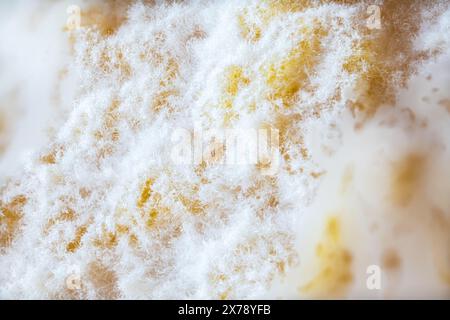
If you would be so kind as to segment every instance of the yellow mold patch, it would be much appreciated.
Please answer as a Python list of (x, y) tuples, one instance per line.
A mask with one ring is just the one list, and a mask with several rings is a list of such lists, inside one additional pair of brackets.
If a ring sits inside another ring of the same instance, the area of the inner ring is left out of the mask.
[(158, 211), (155, 209), (151, 209), (148, 215), (148, 219), (146, 224), (148, 228), (153, 228), (155, 226), (158, 216)]
[[(226, 109), (232, 109), (233, 107), (234, 98), (236, 97), (240, 89), (250, 84), (250, 79), (245, 73), (242, 67), (237, 65), (232, 65), (225, 69), (224, 83), (225, 81), (224, 90), (224, 96), (222, 99), (221, 106)], [(224, 122), (231, 121), (231, 117), (230, 117)]]
[(188, 212), (195, 215), (199, 215), (203, 213), (204, 213), (205, 206), (202, 204), (200, 200), (196, 199), (192, 199), (184, 196), (180, 196), (180, 200)]
[(122, 224), (117, 224), (113, 231), (107, 231), (106, 228), (103, 228), (101, 235), (93, 240), (93, 245), (98, 248), (103, 249), (112, 249), (117, 246), (118, 242), (121, 237), (127, 237), (130, 244), (135, 248), (137, 244), (137, 238), (135, 234), (130, 232), (130, 226)]
[(241, 66), (233, 65), (229, 67), (228, 67), (226, 71), (226, 78), (227, 80), (225, 90), (226, 93), (231, 96), (236, 96), (240, 87), (248, 85), (250, 82), (250, 78), (246, 77), (244, 72)]
[(103, 120), (101, 125), (99, 129), (94, 131), (94, 138), (102, 142), (99, 145), (97, 151), (97, 161), (102, 160), (111, 155), (112, 155), (115, 150), (115, 143), (119, 140), (120, 136), (120, 132), (118, 128), (118, 125), (121, 115), (118, 109), (120, 105), (120, 101), (117, 99), (113, 99), (111, 103), (105, 111)]
[(406, 206), (412, 199), (416, 191), (420, 184), (420, 180), (423, 172), (425, 159), (421, 155), (415, 154), (409, 154), (398, 162), (394, 164), (391, 183), (391, 200), (395, 205)]
[(390, 70), (380, 61), (378, 61), (376, 49), (374, 48), (377, 44), (372, 40), (367, 40), (360, 43), (354, 48), (354, 53), (343, 63), (343, 69), (349, 73), (354, 74), (358, 74), (359, 78), (357, 82), (357, 99), (353, 102), (350, 105), (353, 111), (363, 111), (370, 115), (374, 113), (378, 106), (389, 100), (388, 92), (390, 75)]
[(16, 235), (19, 227), (20, 221), (23, 215), (22, 210), (23, 206), (25, 205), (27, 200), (25, 196), (19, 195), (12, 199), (12, 201), (8, 203), (3, 203), (0, 199), (0, 248), (7, 247), (9, 246)]
[(110, 249), (114, 248), (117, 244), (118, 242), (117, 233), (115, 232), (109, 232), (105, 230), (103, 230), (102, 236), (93, 240), (93, 245), (99, 248), (106, 249)]
[(312, 5), (311, 1), (309, 0), (269, 0), (268, 3), (269, 3), (269, 7), (271, 11), (274, 15), (276, 14), (292, 12), (299, 12), (311, 7)]
[[(143, 220), (146, 228), (152, 230), (157, 227), (163, 231), (163, 234), (165, 231), (170, 232), (169, 230), (165, 230), (165, 227), (170, 224), (172, 218), (170, 209), (161, 205), (161, 201), (162, 195), (152, 190), (152, 186), (155, 180), (149, 177), (146, 181), (143, 187), (136, 206), (140, 209), (141, 213), (140, 213)], [(171, 227), (167, 229), (171, 229)]]
[(52, 164), (56, 164), (58, 158), (62, 156), (64, 152), (64, 147), (60, 145), (53, 147), (49, 152), (45, 154), (40, 157), (40, 161), (44, 164), (50, 165)]
[(63, 222), (74, 221), (77, 216), (73, 209), (69, 208), (67, 209), (62, 211), (57, 217), (53, 218), (50, 219), (44, 228), (44, 233), (48, 235), (48, 233), (52, 227), (59, 223)]
[(268, 26), (273, 19), (281, 14), (300, 12), (313, 6), (310, 0), (267, 0), (269, 1), (264, 1), (255, 7), (250, 9), (252, 11), (257, 15), (255, 21), (251, 21), (248, 8), (245, 8), (242, 13), (238, 15), (238, 24), (242, 37), (246, 40), (252, 42), (256, 42), (260, 40), (264, 29)]
[(327, 35), (327, 31), (318, 23), (313, 29), (306, 27), (300, 32), (303, 34), (303, 39), (291, 50), (287, 56), (279, 62), (271, 63), (263, 70), (266, 80), (266, 82), (270, 89), (268, 99), (274, 102), (280, 99), (285, 107), (289, 107), (295, 102), (295, 98), (298, 92), (301, 88), (306, 86), (309, 76), (317, 64), (317, 58), (321, 51), (321, 40)]
[(154, 98), (152, 105), (152, 109), (155, 111), (159, 111), (164, 107), (168, 105), (170, 97), (171, 97), (178, 94), (178, 91), (173, 89), (165, 89), (156, 94)]
[(322, 241), (316, 246), (316, 256), (318, 260), (318, 272), (314, 278), (306, 285), (300, 288), (300, 292), (316, 297), (326, 298), (341, 297), (346, 291), (353, 278), (351, 269), (352, 259), (352, 255), (343, 245), (341, 241), (341, 224), (337, 217), (333, 216), (327, 219), (325, 230)]
[(239, 15), (238, 18), (238, 24), (240, 28), (242, 37), (248, 41), (253, 42), (257, 42), (261, 37), (262, 30), (261, 29), (257, 24), (252, 22), (248, 21), (247, 10), (244, 10), (244, 13)]
[(66, 250), (71, 253), (73, 253), (80, 247), (82, 238), (87, 231), (87, 225), (83, 225), (79, 227), (78, 227), (75, 233), (75, 236), (73, 240), (69, 242), (66, 246)]
[[(355, 88), (357, 96), (353, 101), (349, 101), (349, 107), (354, 112), (360, 112), (366, 118), (371, 117), (382, 104), (395, 104), (395, 93), (399, 87), (404, 86), (409, 76), (414, 70), (416, 63), (433, 54), (429, 52), (418, 52), (414, 49), (413, 40), (420, 29), (417, 21), (421, 20), (421, 10), (430, 5), (426, 1), (420, 2), (386, 0), (380, 7), (382, 15), (380, 30), (370, 30), (364, 22), (360, 27), (363, 35), (363, 40), (354, 43), (353, 52), (343, 64), (343, 69), (352, 74), (356, 74), (358, 78)], [(358, 23), (365, 20), (358, 18)], [(354, 1), (344, 1), (350, 3)]]
[(149, 199), (152, 193), (152, 189), (151, 188), (154, 182), (154, 180), (150, 178), (146, 180), (141, 192), (140, 196), (137, 202), (137, 207), (140, 209), (142, 209)]
[(87, 28), (91, 27), (95, 28), (99, 31), (102, 36), (110, 36), (114, 34), (122, 25), (126, 20), (126, 8), (130, 5), (131, 1), (130, 0), (120, 1), (111, 1), (100, 4), (94, 5), (85, 10), (83, 8), (81, 11), (81, 27)]
[(169, 98), (178, 95), (179, 93), (174, 84), (174, 80), (178, 77), (179, 73), (179, 66), (177, 62), (173, 57), (169, 57), (166, 64), (164, 72), (164, 76), (162, 78), (160, 82), (160, 88), (153, 99), (151, 107), (153, 111), (158, 112), (163, 108), (169, 105)]
[(89, 265), (87, 275), (90, 282), (94, 287), (96, 292), (96, 297), (103, 299), (117, 299), (120, 293), (117, 287), (117, 283), (118, 279), (116, 274), (113, 270), (101, 263), (96, 261)]

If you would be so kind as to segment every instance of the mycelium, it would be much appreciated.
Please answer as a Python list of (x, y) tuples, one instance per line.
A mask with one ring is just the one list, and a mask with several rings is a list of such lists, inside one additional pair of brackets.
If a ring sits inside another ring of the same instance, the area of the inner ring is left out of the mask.
[[(48, 1), (1, 4), (0, 42), (0, 209), (0, 298), (300, 298), (449, 297), (450, 271), (450, 169), (449, 45), (450, 9), (447, 1), (250, 1), (171, 1), (155, 4), (151, 1)], [(176, 163), (171, 156), (175, 142), (171, 138), (176, 130), (190, 133), (229, 129), (261, 130), (277, 134), (271, 156), (247, 163), (226, 163), (221, 143), (202, 139), (201, 161)], [(371, 270), (380, 270), (380, 286), (367, 286)], [(80, 12), (79, 24), (70, 16)]]

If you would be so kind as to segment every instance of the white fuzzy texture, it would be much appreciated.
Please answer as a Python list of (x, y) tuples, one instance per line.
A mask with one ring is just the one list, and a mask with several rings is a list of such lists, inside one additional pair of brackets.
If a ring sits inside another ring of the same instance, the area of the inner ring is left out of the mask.
[[(83, 15), (101, 1), (73, 1), (47, 2), (23, 1), (16, 5), (0, 4), (0, 118), (8, 125), (0, 126), (0, 215), (8, 216), (7, 208), (19, 195), (26, 199), (14, 213), (20, 217), (13, 228), (4, 217), (0, 229), (9, 239), (0, 249), (0, 298), (150, 299), (171, 298), (300, 298), (317, 296), (301, 289), (318, 271), (315, 252), (330, 214), (338, 217), (342, 223), (342, 246), (351, 256), (351, 280), (345, 282), (337, 297), (367, 298), (450, 297), (450, 204), (448, 196), (450, 189), (450, 77), (450, 9), (444, 0), (422, 10), (411, 51), (434, 53), (416, 62), (405, 87), (394, 83), (396, 100), (393, 106), (383, 105), (358, 128), (360, 120), (349, 111), (348, 102), (359, 94), (358, 76), (345, 71), (343, 66), (354, 50), (353, 43), (365, 36), (362, 27), (354, 27), (366, 5), (318, 4), (296, 12), (278, 12), (269, 18), (257, 12), (270, 8), (268, 1), (190, 1), (180, 4), (133, 2), (120, 12), (127, 18), (112, 34), (104, 35), (94, 25), (84, 26), (73, 32), (63, 31), (69, 5), (80, 5)], [(173, 164), (170, 157), (173, 145), (171, 136), (175, 129), (223, 129), (228, 109), (222, 106), (229, 67), (240, 66), (249, 80), (233, 98), (232, 111), (240, 116), (227, 125), (233, 128), (260, 128), (267, 124), (277, 128), (277, 117), (292, 118), (284, 148), (289, 157), (280, 157), (280, 165), (275, 175), (265, 175), (254, 165), (188, 165)], [(296, 93), (295, 102), (286, 108), (281, 100), (268, 99), (268, 81), (264, 69), (274, 61), (283, 61), (302, 39), (313, 41), (306, 29), (320, 25), (328, 31), (319, 38), (321, 49), (313, 67), (305, 69), (308, 84)], [(425, 158), (419, 185), (413, 187), (413, 199), (403, 206), (391, 202), (389, 193), (395, 162), (416, 153)], [(382, 290), (368, 290), (366, 284), (368, 265), (379, 265), (383, 268)], [(262, 30), (257, 42), (244, 38), (238, 18), (242, 14)], [(346, 192), (342, 193), (342, 178), (350, 167), (353, 175)], [(385, 251), (394, 252), (394, 266), (382, 266)], [(318, 296), (335, 297), (335, 288), (324, 287)], [(79, 277), (80, 287), (74, 289), (68, 285), (68, 276)], [(147, 199), (141, 201), (148, 180), (151, 185)], [(316, 115), (312, 109), (322, 106)]]

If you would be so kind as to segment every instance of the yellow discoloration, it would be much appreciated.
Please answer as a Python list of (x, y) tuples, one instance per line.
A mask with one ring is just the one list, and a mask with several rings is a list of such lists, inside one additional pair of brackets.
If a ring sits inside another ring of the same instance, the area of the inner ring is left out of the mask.
[(287, 56), (279, 62), (270, 63), (267, 67), (263, 69), (267, 84), (270, 89), (268, 99), (275, 102), (280, 99), (285, 107), (290, 107), (295, 101), (296, 96), (300, 89), (306, 85), (310, 74), (316, 65), (318, 56), (321, 51), (321, 40), (328, 32), (318, 23), (313, 29), (306, 27), (301, 31), (303, 38), (290, 52)]
[(0, 156), (3, 154), (6, 149), (8, 145), (9, 140), (8, 137), (9, 133), (8, 122), (6, 116), (3, 111), (3, 110), (0, 109)]
[[(152, 190), (152, 186), (154, 183), (154, 179), (150, 178), (145, 182), (138, 200), (137, 206), (140, 211), (140, 215), (143, 222), (142, 224), (149, 230), (155, 231), (156, 230), (160, 231), (162, 235), (164, 235), (168, 238), (174, 238), (179, 235), (179, 229), (180, 221), (174, 219), (174, 215), (171, 209), (161, 204), (162, 198), (161, 194)], [(137, 237), (134, 235), (130, 235), (130, 240)], [(180, 200), (180, 195), (178, 195), (176, 199)]]
[(140, 196), (137, 202), (137, 207), (140, 209), (142, 209), (145, 205), (149, 199), (152, 193), (152, 186), (154, 182), (154, 180), (150, 178), (146, 180), (141, 192)]
[(408, 205), (412, 199), (420, 184), (420, 180), (424, 169), (425, 160), (424, 157), (418, 154), (409, 154), (398, 162), (394, 164), (391, 182), (391, 200), (395, 205), (404, 206)]
[(442, 107), (444, 107), (450, 114), (450, 99), (443, 99), (438, 102)]
[(104, 117), (102, 121), (102, 124), (99, 129), (94, 131), (93, 135), (97, 140), (101, 141), (97, 150), (97, 161), (104, 159), (109, 156), (112, 155), (115, 150), (114, 143), (118, 141), (120, 137), (120, 133), (118, 128), (118, 124), (120, 120), (121, 115), (118, 110), (121, 102), (117, 99), (113, 99), (104, 114)]
[(382, 258), (382, 265), (386, 270), (391, 271), (397, 270), (401, 265), (401, 259), (397, 251), (393, 249), (388, 249), (383, 253)]
[(247, 21), (247, 10), (244, 10), (244, 13), (239, 15), (238, 18), (238, 24), (240, 28), (242, 37), (248, 41), (253, 42), (257, 42), (261, 37), (262, 30), (261, 29), (257, 24)]
[(57, 217), (50, 219), (44, 229), (44, 233), (48, 233), (53, 226), (59, 223), (64, 222), (70, 221), (74, 221), (77, 216), (73, 209), (69, 208), (60, 213)]
[(232, 121), (239, 118), (239, 113), (233, 110), (234, 99), (238, 94), (240, 90), (250, 84), (250, 77), (246, 73), (242, 67), (237, 65), (232, 65), (226, 68), (223, 81), (224, 81), (224, 95), (221, 97), (220, 106), (221, 107), (228, 110), (224, 116), (224, 125), (226, 126), (230, 125)]
[(368, 40), (358, 44), (354, 49), (354, 53), (347, 59), (343, 65), (343, 68), (346, 72), (359, 74), (359, 77), (357, 85), (357, 99), (350, 104), (353, 111), (363, 111), (370, 115), (374, 113), (377, 107), (387, 100), (388, 82), (390, 78), (390, 71), (377, 57), (377, 51), (373, 48), (378, 44), (372, 40)]
[(218, 299), (221, 300), (227, 300), (229, 298), (231, 291), (231, 289), (227, 289), (229, 290), (226, 290), (219, 295)]
[[(404, 86), (417, 61), (422, 60), (430, 54), (425, 52), (417, 53), (414, 49), (413, 40), (419, 29), (420, 12), (419, 6), (427, 7), (426, 1), (421, 4), (408, 1), (385, 0), (380, 7), (382, 14), (382, 28), (378, 30), (371, 30), (363, 26), (363, 37), (354, 43), (353, 52), (343, 64), (343, 69), (352, 74), (356, 74), (358, 78), (355, 88), (357, 96), (349, 102), (350, 109), (355, 113), (361, 113), (364, 119), (373, 116), (378, 108), (382, 105), (395, 103), (395, 92), (400, 84)], [(345, 2), (354, 3), (350, 0)]]
[(69, 242), (66, 246), (66, 250), (69, 252), (73, 253), (80, 247), (82, 238), (87, 231), (87, 225), (83, 225), (79, 227), (78, 227), (75, 233), (75, 236), (73, 240)]
[(268, 0), (267, 2), (269, 3), (269, 7), (273, 15), (282, 13), (293, 12), (299, 12), (311, 7), (312, 5), (311, 1), (309, 0)]
[(42, 156), (41, 155), (40, 161), (45, 164), (56, 164), (58, 158), (60, 158), (64, 153), (64, 146), (60, 145), (55, 145), (57, 146), (53, 146), (50, 151)]
[(176, 60), (172, 57), (170, 57), (166, 66), (166, 74), (165, 79), (161, 80), (165, 82), (161, 83), (164, 85), (170, 85), (173, 80), (178, 76), (179, 72), (179, 66)]
[(226, 84), (225, 91), (228, 95), (232, 96), (236, 96), (240, 87), (248, 85), (250, 83), (250, 79), (246, 76), (242, 67), (237, 65), (233, 65), (229, 67), (228, 67), (226, 71), (226, 80), (227, 78)]
[(109, 232), (103, 229), (102, 236), (93, 240), (93, 245), (99, 248), (106, 249), (110, 249), (114, 248), (117, 244), (118, 242), (117, 233), (115, 232)]
[(186, 209), (186, 210), (192, 214), (197, 215), (204, 213), (205, 206), (202, 204), (200, 200), (196, 199), (192, 199), (184, 196), (180, 196), (180, 200)]
[(115, 48), (108, 48), (110, 47), (104, 49), (99, 58), (97, 63), (97, 67), (105, 74), (109, 74), (113, 72), (118, 72), (121, 76), (124, 79), (128, 78), (132, 75), (132, 71), (131, 67), (121, 49)]
[(117, 299), (119, 296), (119, 292), (117, 286), (117, 276), (114, 271), (103, 264), (99, 262), (94, 262), (89, 265), (88, 271), (88, 275), (89, 279), (92, 283), (96, 289), (96, 297), (104, 299)]
[(318, 272), (314, 278), (306, 285), (300, 288), (300, 293), (306, 293), (314, 297), (330, 298), (343, 296), (347, 289), (353, 278), (351, 268), (352, 260), (352, 256), (348, 250), (343, 246), (341, 238), (341, 225), (340, 221), (337, 217), (333, 216), (328, 218), (323, 238), (316, 248), (316, 254), (318, 261)]
[(153, 228), (155, 225), (157, 221), (158, 215), (158, 211), (155, 209), (151, 209), (149, 213), (148, 214), (148, 219), (146, 224), (148, 228)]
[(161, 88), (156, 94), (152, 102), (152, 110), (156, 112), (160, 111), (163, 108), (169, 106), (170, 98), (179, 94), (179, 92), (174, 84), (175, 79), (179, 76), (179, 66), (177, 62), (173, 57), (169, 57), (166, 63), (165, 70), (164, 69), (165, 74), (160, 81)]
[(299, 12), (311, 7), (313, 6), (310, 0), (268, 0), (262, 2), (252, 9), (255, 14), (256, 18), (253, 22), (250, 18), (249, 8), (244, 8), (243, 12), (238, 15), (238, 25), (243, 38), (250, 42), (256, 42), (260, 40), (263, 32), (274, 18), (282, 14)]
[(154, 111), (158, 111), (162, 109), (164, 107), (168, 105), (170, 97), (171, 97), (178, 94), (178, 91), (173, 89), (169, 89), (167, 90), (163, 90), (156, 94), (156, 95), (153, 101), (152, 108)]
[(120, 27), (126, 20), (126, 8), (132, 2), (129, 0), (122, 1), (111, 1), (99, 4), (93, 5), (86, 9), (81, 11), (81, 27), (86, 28), (94, 28), (99, 31), (101, 35), (105, 37), (113, 35)]
[(435, 207), (431, 214), (432, 238), (432, 250), (434, 263), (436, 267), (437, 272), (439, 276), (443, 282), (450, 286), (450, 217), (442, 210)]
[(9, 246), (16, 235), (23, 215), (22, 210), (23, 206), (26, 204), (27, 200), (24, 195), (19, 195), (14, 198), (8, 203), (4, 203), (0, 200), (0, 248)]

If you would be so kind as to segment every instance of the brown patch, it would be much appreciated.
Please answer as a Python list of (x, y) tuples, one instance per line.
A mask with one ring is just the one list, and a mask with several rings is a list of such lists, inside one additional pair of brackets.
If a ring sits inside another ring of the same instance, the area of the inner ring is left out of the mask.
[(0, 199), (0, 248), (9, 247), (14, 238), (17, 236), (18, 231), (23, 214), (22, 210), (27, 201), (26, 197), (24, 195), (20, 195), (15, 197), (8, 203), (3, 203)]
[(56, 146), (55, 146), (47, 153), (42, 156), (41, 155), (40, 161), (44, 164), (49, 164), (47, 165), (56, 164), (57, 160), (64, 154), (64, 148), (62, 145), (58, 145)]
[(120, 48), (113, 48), (107, 47), (103, 49), (102, 48), (102, 52), (97, 60), (95, 67), (99, 69), (102, 73), (107, 74), (111, 74), (109, 73), (115, 72), (119, 73), (121, 79), (128, 79), (132, 74), (132, 69), (128, 61), (126, 56), (125, 56)]
[(104, 229), (102, 232), (101, 236), (93, 240), (93, 245), (96, 247), (103, 249), (111, 249), (115, 247), (117, 245), (118, 241), (117, 234), (114, 232), (109, 232)]
[(266, 203), (266, 206), (270, 208), (275, 208), (279, 205), (279, 201), (277, 196), (275, 195), (271, 195), (268, 199)]
[(154, 112), (158, 112), (164, 108), (173, 109), (171, 102), (171, 98), (177, 96), (179, 92), (174, 83), (179, 74), (179, 65), (176, 59), (168, 53), (169, 57), (165, 64), (164, 70), (164, 74), (160, 82), (160, 89), (156, 93), (151, 104), (151, 110)]
[(96, 4), (85, 10), (81, 10), (81, 27), (87, 28), (91, 27), (97, 29), (103, 37), (112, 36), (123, 24), (126, 20), (127, 7), (131, 4), (131, 0), (113, 0)]
[[(292, 173), (291, 163), (300, 157), (307, 159), (308, 157), (308, 150), (304, 147), (302, 130), (298, 124), (302, 119), (302, 115), (298, 113), (294, 113), (289, 115), (285, 115), (278, 113), (274, 117), (273, 124), (263, 124), (262, 129), (267, 130), (271, 139), (269, 146), (269, 148), (273, 150), (278, 147), (281, 155), (285, 162), (286, 169), (290, 173)], [(291, 145), (296, 145), (300, 146), (299, 153), (291, 153)]]
[(86, 188), (80, 188), (79, 191), (79, 193), (82, 199), (85, 199), (91, 195), (92, 191)]
[(261, 38), (261, 34), (262, 32), (261, 27), (254, 23), (248, 21), (248, 13), (247, 9), (244, 9), (242, 15), (241, 13), (238, 17), (238, 25), (240, 29), (241, 36), (246, 40), (252, 42), (256, 42)]
[(399, 268), (401, 264), (401, 260), (398, 254), (398, 252), (393, 249), (388, 249), (383, 253), (382, 258), (382, 267), (390, 271), (396, 270)]
[(81, 241), (84, 235), (87, 231), (87, 225), (82, 225), (76, 229), (75, 236), (66, 246), (66, 251), (72, 253), (73, 253), (78, 250), (81, 245)]
[(93, 133), (95, 139), (99, 141), (96, 154), (97, 156), (97, 165), (102, 160), (110, 156), (114, 153), (115, 149), (115, 143), (119, 140), (120, 136), (120, 132), (118, 126), (120, 119), (121, 115), (118, 109), (120, 105), (120, 101), (117, 99), (113, 99), (111, 103), (105, 111), (103, 121), (101, 127)]
[(325, 174), (325, 171), (320, 171), (322, 172), (311, 172), (310, 174), (312, 177), (316, 179), (319, 178)]
[(202, 203), (199, 199), (186, 197), (181, 195), (179, 199), (188, 212), (195, 215), (199, 215), (204, 213), (206, 208), (206, 205), (202, 204)]
[(432, 246), (433, 259), (437, 270), (439, 275), (443, 282), (450, 286), (450, 218), (445, 213), (445, 212), (438, 208), (433, 208), (431, 218)]
[(394, 164), (391, 182), (391, 199), (394, 204), (401, 206), (405, 206), (409, 204), (420, 185), (420, 181), (425, 167), (425, 158), (421, 155), (412, 153), (402, 159)]
[(94, 262), (89, 265), (88, 276), (96, 292), (96, 299), (105, 299), (110, 300), (119, 298), (119, 292), (117, 286), (117, 276), (115, 272), (103, 264), (98, 262)]
[(51, 218), (48, 222), (44, 228), (44, 234), (48, 234), (48, 233), (53, 226), (58, 223), (70, 221), (74, 221), (75, 220), (77, 216), (73, 209), (69, 208), (67, 208), (54, 218)]
[(450, 99), (443, 99), (438, 102), (439, 104), (439, 105), (443, 106), (450, 114)]
[(365, 19), (358, 18), (361, 22), (360, 28), (363, 33), (363, 40), (354, 44), (354, 52), (342, 66), (347, 72), (360, 74), (357, 86), (359, 93), (356, 101), (352, 101), (348, 104), (354, 114), (362, 114), (364, 119), (371, 117), (382, 104), (395, 104), (395, 93), (398, 86), (405, 86), (417, 63), (427, 57), (430, 54), (414, 51), (413, 42), (420, 27), (420, 19), (422, 10), (431, 4), (425, 1), (419, 2), (388, 0), (381, 5), (381, 15), (382, 26), (380, 30), (369, 30), (365, 24)]
[(192, 41), (198, 40), (206, 38), (207, 34), (199, 25), (195, 26), (193, 31), (187, 38), (186, 43)]
[(140, 209), (142, 209), (149, 199), (152, 193), (152, 186), (154, 182), (154, 179), (150, 178), (148, 178), (145, 182), (142, 188), (139, 198), (137, 202), (137, 207)]
[(174, 89), (169, 89), (165, 90), (162, 90), (156, 94), (152, 103), (152, 110), (156, 111), (157, 112), (161, 110), (169, 104), (170, 100), (171, 97), (177, 95), (178, 91)]
[(289, 108), (297, 101), (297, 95), (300, 90), (308, 85), (309, 81), (309, 76), (315, 68), (322, 50), (321, 41), (329, 33), (320, 23), (316, 23), (311, 27), (303, 27), (299, 32), (305, 36), (289, 53), (289, 54), (280, 61), (276, 61), (261, 68), (267, 84), (270, 89), (267, 95), (268, 100), (274, 102), (281, 101), (284, 107)]

